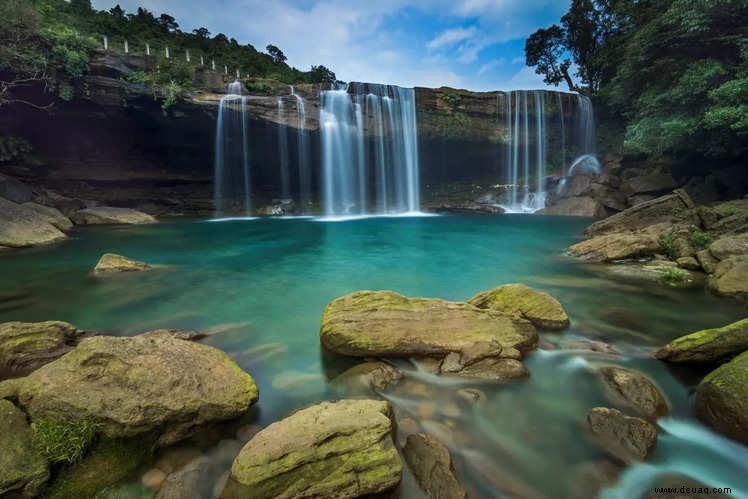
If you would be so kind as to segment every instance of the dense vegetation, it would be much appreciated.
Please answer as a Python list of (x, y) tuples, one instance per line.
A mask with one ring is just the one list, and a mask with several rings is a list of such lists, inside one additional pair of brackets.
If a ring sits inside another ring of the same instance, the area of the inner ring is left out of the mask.
[(526, 61), (550, 84), (566, 83), (570, 89), (591, 95), (597, 101), (609, 137), (624, 137), (625, 153), (658, 158), (671, 165), (675, 173), (700, 174), (720, 163), (729, 164), (744, 160), (748, 149), (748, 2), (744, 0), (573, 0), (567, 14), (562, 17), (560, 25), (538, 30), (526, 41)]
[[(130, 53), (145, 53), (147, 45), (152, 55), (159, 58), (158, 72), (135, 75), (135, 79), (153, 84), (165, 97), (168, 105), (177, 99), (182, 92), (189, 89), (194, 69), (202, 60), (209, 67), (214, 60), (217, 70), (239, 71), (243, 77), (271, 78), (286, 83), (328, 83), (336, 81), (335, 74), (324, 66), (314, 66), (306, 72), (289, 66), (281, 49), (273, 45), (267, 45), (267, 53), (262, 53), (249, 44), (243, 45), (221, 33), (214, 36), (205, 28), (195, 29), (191, 32), (182, 32), (173, 17), (167, 14), (155, 15), (142, 7), (130, 15), (118, 6), (107, 11), (97, 11), (91, 7), (90, 0), (0, 0), (0, 106), (14, 101), (40, 107), (51, 106), (53, 96), (67, 100), (84, 91), (83, 81), (88, 69), (91, 52), (102, 45), (106, 35), (111, 53), (123, 53), (126, 40)], [(27, 88), (42, 86), (50, 98), (43, 102), (27, 98)], [(171, 57), (166, 61), (167, 47)], [(190, 52), (190, 63), (185, 59)]]

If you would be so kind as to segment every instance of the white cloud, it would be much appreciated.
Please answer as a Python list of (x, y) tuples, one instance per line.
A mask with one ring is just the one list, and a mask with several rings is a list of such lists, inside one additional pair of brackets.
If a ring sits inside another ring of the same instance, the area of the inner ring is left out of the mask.
[(511, 64), (515, 65), (516, 64), (524, 64), (525, 62), (525, 57), (523, 56), (518, 56), (520, 57), (516, 57), (511, 60)]
[(482, 76), (489, 71), (496, 68), (501, 64), (505, 62), (503, 59), (494, 59), (480, 66), (477, 73), (478, 77)]
[(468, 40), (474, 37), (476, 32), (476, 27), (472, 26), (467, 28), (457, 28), (445, 30), (427, 43), (427, 47), (431, 50), (446, 46), (449, 46), (461, 41)]

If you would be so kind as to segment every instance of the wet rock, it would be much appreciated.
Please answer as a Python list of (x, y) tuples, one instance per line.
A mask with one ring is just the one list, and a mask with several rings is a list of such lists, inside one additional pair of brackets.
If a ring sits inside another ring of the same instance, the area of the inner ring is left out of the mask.
[(716, 294), (724, 296), (729, 296), (737, 298), (744, 298), (748, 297), (748, 255), (744, 256), (737, 256), (728, 258), (722, 261), (715, 267), (714, 272), (709, 281), (709, 286)]
[(421, 488), (429, 497), (434, 498), (467, 499), (467, 493), (457, 478), (451, 456), (448, 449), (434, 437), (424, 433), (419, 433), (408, 436), (403, 452), (405, 460)]
[(159, 431), (158, 445), (167, 445), (186, 437), (199, 425), (233, 418), (243, 414), (258, 397), (257, 387), (251, 377), (240, 369), (226, 354), (212, 347), (165, 336), (145, 334), (130, 338), (121, 338), (98, 336), (86, 339), (66, 355), (38, 369), (26, 377), (0, 383), (0, 396), (13, 396), (33, 421), (56, 420), (78, 421), (85, 420), (98, 424), (98, 432), (109, 438), (130, 437), (152, 431)]
[(15, 178), (0, 173), (0, 198), (19, 204), (30, 202), (33, 196), (31, 189)]
[(592, 217), (603, 217), (607, 215), (607, 210), (598, 200), (591, 197), (569, 197), (560, 200), (554, 204), (537, 212), (538, 214), (549, 215), (569, 216)]
[(538, 328), (554, 330), (564, 329), (569, 326), (569, 318), (562, 305), (548, 293), (535, 290), (521, 283), (500, 286), (491, 290), (481, 292), (467, 302), (481, 309), (488, 309), (517, 316), (526, 319)]
[(481, 391), (477, 389), (473, 388), (464, 388), (457, 391), (457, 395), (469, 402), (477, 403), (485, 400), (485, 394)]
[(672, 175), (665, 173), (657, 173), (644, 176), (635, 177), (628, 179), (628, 187), (633, 194), (652, 193), (659, 193), (669, 191), (676, 188), (678, 184), (672, 176)]
[(700, 270), (701, 266), (698, 261), (694, 257), (690, 256), (685, 256), (675, 260), (679, 267), (690, 270)]
[(231, 470), (231, 479), (222, 497), (286, 498), (295, 497), (357, 497), (385, 492), (395, 487), (400, 481), (402, 469), (400, 458), (392, 440), (392, 425), (390, 408), (386, 402), (370, 400), (343, 400), (336, 402), (324, 402), (299, 411), (265, 428), (246, 444), (234, 461)]
[(92, 272), (97, 275), (110, 274), (148, 270), (150, 270), (152, 267), (146, 263), (130, 259), (120, 255), (109, 253), (105, 253), (100, 259)]
[(469, 203), (451, 204), (442, 204), (434, 208), (435, 213), (465, 214), (486, 214), (493, 215), (505, 213), (505, 209), (500, 206), (490, 204), (474, 203), (467, 202)]
[(213, 472), (214, 465), (209, 457), (205, 456), (193, 460), (179, 470), (169, 474), (165, 478), (156, 495), (156, 499), (181, 499), (191, 497), (211, 497), (213, 488), (210, 479)]
[(50, 222), (48, 217), (28, 208), (0, 197), (0, 247), (16, 248), (48, 244), (64, 240), (67, 236)]
[(161, 470), (157, 468), (153, 468), (144, 473), (141, 478), (141, 482), (144, 486), (150, 490), (154, 491), (158, 490), (166, 479), (166, 474)]
[(571, 256), (594, 262), (610, 262), (652, 256), (662, 251), (659, 241), (659, 237), (667, 228), (668, 224), (655, 224), (640, 230), (628, 232), (605, 233), (573, 245), (567, 250)]
[(748, 352), (744, 352), (733, 360), (719, 367), (707, 375), (697, 387), (694, 410), (696, 417), (719, 432), (748, 446)]
[(674, 362), (712, 362), (717, 361), (727, 356), (738, 354), (748, 349), (748, 318), (719, 328), (703, 330), (680, 337), (670, 342), (655, 353), (655, 357), (659, 359)]
[(599, 497), (601, 490), (614, 485), (618, 481), (621, 471), (620, 467), (607, 460), (601, 460), (599, 461), (588, 461), (575, 466), (573, 470), (574, 481), (573, 482), (572, 497), (582, 499), (595, 498)]
[(61, 231), (66, 232), (73, 228), (73, 224), (70, 219), (55, 208), (41, 205), (33, 202), (27, 202), (22, 204), (23, 207), (35, 212), (48, 221), (52, 225)]
[(529, 378), (530, 374), (526, 367), (518, 360), (506, 358), (489, 357), (462, 367), (458, 370), (454, 371), (446, 371), (442, 370), (442, 373), (447, 373), (456, 374), (465, 377), (501, 382), (524, 380)]
[(643, 419), (628, 416), (615, 409), (600, 407), (596, 407), (589, 412), (587, 419), (593, 439), (605, 452), (624, 463), (629, 464), (645, 460), (653, 451), (657, 442), (657, 430), (654, 425)]
[(82, 209), (72, 214), (71, 218), (74, 223), (78, 225), (124, 224), (152, 224), (158, 221), (152, 216), (134, 209), (104, 206), (98, 206)]
[(0, 324), (0, 380), (4, 377), (15, 377), (27, 375), (39, 367), (55, 360), (71, 350), (86, 333), (65, 322), (56, 321), (38, 322), (39, 323), (9, 322)]
[(354, 366), (332, 380), (331, 385), (335, 387), (343, 388), (350, 391), (357, 392), (369, 390), (383, 390), (402, 379), (402, 374), (399, 370), (384, 362), (380, 361), (370, 361)]
[(530, 322), (513, 318), (492, 310), (481, 309), (466, 303), (424, 298), (409, 298), (391, 291), (359, 291), (336, 299), (327, 306), (323, 315), (320, 333), (322, 343), (328, 350), (344, 355), (366, 357), (417, 357), (421, 356), (436, 357), (459, 351), (475, 343), (495, 341), (502, 347), (514, 347), (522, 351), (532, 350), (537, 344), (537, 333)]
[(712, 256), (721, 261), (732, 257), (741, 256), (748, 256), (748, 234), (737, 234), (724, 236), (718, 239), (711, 244), (708, 249)]
[(0, 399), (0, 496), (9, 493), (19, 493), (26, 497), (37, 496), (45, 482), (49, 479), (49, 472), (46, 460), (36, 451), (32, 441), (32, 432), (26, 420), (26, 415), (9, 401)]
[(615, 366), (609, 366), (598, 369), (614, 401), (633, 408), (641, 415), (646, 418), (652, 420), (665, 416), (669, 413), (669, 406), (665, 398), (651, 379), (636, 371)]

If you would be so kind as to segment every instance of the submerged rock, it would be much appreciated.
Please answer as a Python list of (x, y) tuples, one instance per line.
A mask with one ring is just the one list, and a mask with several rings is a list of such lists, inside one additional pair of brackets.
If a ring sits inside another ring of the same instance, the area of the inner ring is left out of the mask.
[(730, 355), (738, 354), (748, 349), (748, 318), (719, 328), (703, 330), (680, 337), (670, 342), (655, 353), (655, 357), (659, 359), (674, 362), (713, 362)]
[(119, 224), (152, 224), (158, 222), (153, 216), (130, 208), (124, 208), (104, 206), (99, 206), (82, 209), (72, 214), (71, 218), (75, 224), (80, 225)]
[(656, 385), (646, 376), (636, 371), (615, 366), (608, 366), (598, 369), (614, 400), (622, 403), (633, 408), (645, 418), (652, 420), (665, 416), (669, 413), (668, 403)]
[(343, 388), (355, 392), (374, 390), (382, 390), (399, 381), (403, 376), (399, 370), (384, 362), (380, 361), (370, 361), (355, 366), (347, 370), (332, 380), (331, 385), (334, 387)]
[(152, 431), (159, 432), (158, 445), (166, 445), (186, 437), (199, 425), (233, 418), (243, 414), (258, 397), (257, 387), (251, 377), (240, 369), (226, 354), (210, 346), (176, 339), (164, 334), (154, 335), (145, 334), (130, 338), (122, 338), (99, 336), (86, 339), (68, 354), (36, 370), (27, 377), (0, 383), (0, 396), (14, 396), (33, 421), (64, 420), (70, 423), (85, 420), (96, 424), (99, 432), (108, 438), (129, 437)]
[(0, 248), (5, 247), (16, 248), (48, 244), (64, 240), (67, 236), (55, 226), (50, 223), (48, 217), (28, 208), (0, 197)]
[(391, 291), (359, 291), (336, 299), (327, 306), (323, 315), (320, 332), (322, 344), (329, 350), (344, 355), (367, 357), (371, 356), (392, 357), (430, 356), (437, 357), (460, 351), (478, 342), (494, 342), (503, 348), (513, 347), (525, 352), (536, 347), (538, 338), (536, 330), (529, 321), (519, 320), (491, 310), (480, 309), (470, 304), (426, 298), (409, 298)]
[(371, 400), (343, 400), (336, 402), (324, 402), (299, 411), (257, 433), (244, 447), (234, 461), (231, 470), (231, 479), (221, 497), (285, 498), (302, 497), (358, 497), (385, 492), (395, 487), (400, 481), (402, 469), (400, 458), (392, 440), (392, 427), (391, 412), (387, 402)]
[(23, 376), (69, 352), (86, 333), (65, 322), (55, 321), (37, 322), (39, 323), (9, 322), (0, 324), (0, 378)]
[(466, 499), (467, 493), (457, 478), (451, 456), (448, 449), (437, 439), (425, 433), (417, 433), (408, 436), (403, 451), (404, 458), (422, 490), (431, 498)]
[(492, 290), (481, 292), (467, 302), (481, 309), (489, 309), (523, 318), (529, 321), (538, 328), (554, 330), (562, 329), (569, 326), (569, 318), (562, 305), (548, 293), (535, 290), (521, 283), (500, 286)]
[(657, 430), (655, 426), (644, 419), (628, 416), (615, 409), (600, 407), (596, 407), (589, 412), (587, 419), (594, 441), (608, 454), (624, 463), (629, 464), (645, 460), (653, 451), (657, 442)]
[(152, 268), (152, 266), (143, 262), (137, 261), (120, 255), (109, 253), (105, 253), (100, 259), (92, 272), (98, 275), (148, 270)]
[(9, 401), (0, 399), (0, 496), (9, 493), (19, 493), (27, 497), (37, 496), (45, 482), (49, 479), (49, 472), (46, 460), (36, 451), (32, 441), (32, 432), (26, 420), (26, 415)]
[(748, 446), (748, 352), (744, 352), (730, 362), (719, 367), (707, 375), (697, 387), (694, 410), (697, 417), (717, 431)]

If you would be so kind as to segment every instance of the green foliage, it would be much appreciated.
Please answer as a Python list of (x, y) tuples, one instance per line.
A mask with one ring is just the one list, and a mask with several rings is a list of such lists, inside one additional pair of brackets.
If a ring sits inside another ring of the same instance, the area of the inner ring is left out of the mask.
[(10, 135), (12, 136), (0, 136), (0, 163), (5, 163), (13, 161), (22, 161), (26, 159), (29, 154), (34, 150), (32, 146), (27, 140)]
[(696, 249), (698, 250), (707, 248), (714, 240), (712, 236), (708, 232), (696, 231), (690, 235), (689, 240), (690, 244)]
[(75, 463), (83, 457), (96, 435), (100, 425), (87, 419), (78, 420), (58, 419), (41, 419), (31, 423), (34, 444), (38, 451), (51, 463)]
[(666, 267), (661, 270), (660, 282), (669, 286), (681, 286), (687, 283), (690, 273), (683, 269), (676, 267)]
[(658, 239), (658, 244), (665, 252), (669, 256), (674, 256), (674, 245), (672, 235), (668, 234), (661, 234)]
[(272, 86), (264, 82), (252, 81), (254, 82), (245, 83), (246, 88), (251, 92), (271, 94), (272, 90)]
[(185, 62), (163, 58), (156, 66), (155, 70), (150, 72), (139, 71), (134, 73), (130, 76), (130, 81), (140, 83), (150, 84), (154, 97), (162, 97), (164, 101), (161, 107), (165, 110), (169, 108), (185, 97), (192, 87), (194, 72), (193, 68)]

